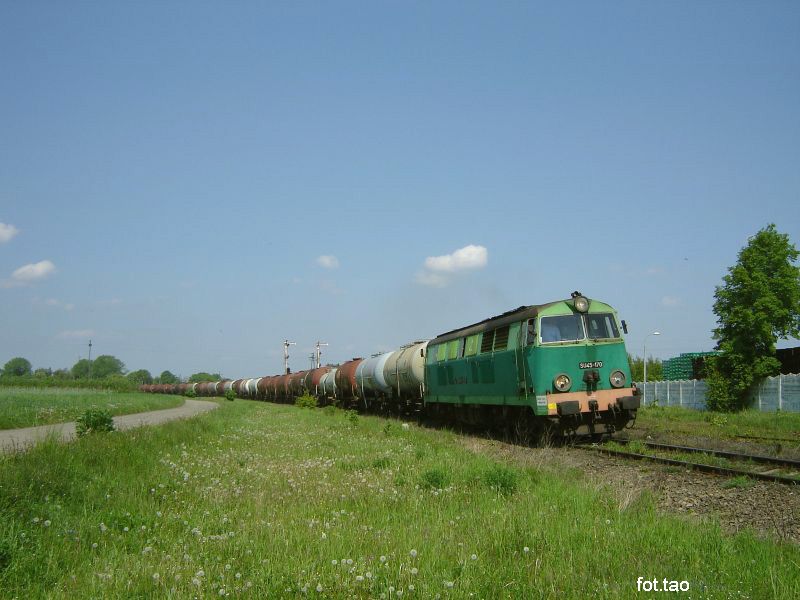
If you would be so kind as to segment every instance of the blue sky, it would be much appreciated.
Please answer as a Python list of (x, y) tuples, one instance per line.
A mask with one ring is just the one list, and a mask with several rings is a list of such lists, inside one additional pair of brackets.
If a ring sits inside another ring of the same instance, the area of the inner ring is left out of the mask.
[(38, 366), (69, 367), (94, 343), (93, 354), (115, 354), (132, 370), (217, 371), (230, 377), (279, 373), (283, 338), (294, 339), (292, 367), (307, 368), (315, 340), (329, 342), (324, 358), (339, 361), (397, 347), (513, 308), (563, 298), (575, 289), (613, 304), (630, 325), (629, 350), (640, 355), (645, 334), (659, 329), (663, 335), (647, 339), (648, 352), (663, 358), (713, 347), (713, 291), (749, 236), (770, 222), (800, 244), (800, 6), (795, 2), (507, 3), (435, 2), (254, 3), (150, 2), (2, 3), (0, 16), (0, 252), (0, 363), (21, 354)]

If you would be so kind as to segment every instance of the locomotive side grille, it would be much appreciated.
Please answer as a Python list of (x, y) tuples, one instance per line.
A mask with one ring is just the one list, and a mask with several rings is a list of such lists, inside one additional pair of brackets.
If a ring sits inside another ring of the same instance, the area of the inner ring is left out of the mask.
[(506, 350), (508, 343), (509, 334), (509, 330), (510, 326), (506, 325), (497, 329), (495, 332), (494, 351), (502, 351)]
[(480, 352), (483, 353), (491, 352), (493, 348), (494, 331), (484, 331), (481, 344)]

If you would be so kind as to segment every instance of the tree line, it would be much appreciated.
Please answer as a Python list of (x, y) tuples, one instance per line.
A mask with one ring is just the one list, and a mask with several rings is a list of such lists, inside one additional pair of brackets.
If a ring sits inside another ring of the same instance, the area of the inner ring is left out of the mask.
[(101, 355), (93, 360), (81, 359), (76, 362), (71, 369), (32, 368), (30, 361), (23, 357), (15, 357), (5, 363), (0, 373), (0, 379), (12, 383), (16, 380), (24, 379), (74, 381), (124, 379), (132, 385), (153, 384), (173, 384), (186, 382), (193, 383), (208, 381), (216, 381), (222, 379), (219, 373), (198, 372), (183, 380), (168, 370), (163, 371), (160, 375), (153, 376), (146, 368), (128, 372), (120, 359), (111, 355)]

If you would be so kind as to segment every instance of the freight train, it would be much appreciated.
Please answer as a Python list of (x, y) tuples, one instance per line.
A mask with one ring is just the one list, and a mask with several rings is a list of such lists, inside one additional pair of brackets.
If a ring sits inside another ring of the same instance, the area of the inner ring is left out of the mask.
[(631, 378), (623, 335), (628, 328), (610, 305), (573, 291), (569, 299), (518, 308), (465, 327), (449, 331), (427, 341), (417, 341), (390, 352), (305, 371), (265, 377), (190, 384), (140, 386), (143, 391), (162, 393), (185, 393), (192, 389), (197, 396), (223, 396), (231, 389), (237, 397), (287, 403), (304, 394), (314, 395), (320, 405), (330, 404), (377, 413), (415, 415), (491, 428), (501, 427), (525, 435), (598, 435), (614, 433), (633, 422), (640, 404), (639, 393)]

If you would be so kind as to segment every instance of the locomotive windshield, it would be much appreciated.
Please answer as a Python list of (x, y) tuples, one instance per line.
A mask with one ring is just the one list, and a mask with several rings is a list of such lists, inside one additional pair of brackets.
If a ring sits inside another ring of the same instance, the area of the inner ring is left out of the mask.
[(583, 314), (576, 314), (559, 316), (541, 317), (541, 338), (543, 343), (578, 341), (587, 338), (592, 340), (618, 338), (619, 331), (612, 313)]
[(559, 342), (580, 340), (585, 338), (582, 315), (578, 314), (547, 317), (542, 317), (541, 322), (541, 332), (542, 342)]
[(588, 337), (592, 339), (619, 338), (619, 332), (614, 317), (609, 313), (600, 313), (596, 314), (586, 314)]

